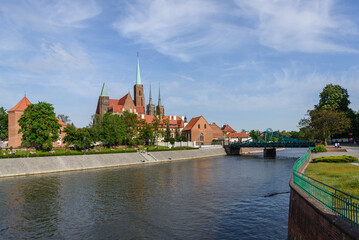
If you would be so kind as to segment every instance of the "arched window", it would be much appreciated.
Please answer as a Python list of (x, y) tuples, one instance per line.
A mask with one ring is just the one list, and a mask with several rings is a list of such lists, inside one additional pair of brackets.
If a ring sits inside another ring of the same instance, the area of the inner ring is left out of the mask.
[(204, 136), (202, 132), (200, 136), (200, 141), (204, 142), (202, 141), (204, 141)]

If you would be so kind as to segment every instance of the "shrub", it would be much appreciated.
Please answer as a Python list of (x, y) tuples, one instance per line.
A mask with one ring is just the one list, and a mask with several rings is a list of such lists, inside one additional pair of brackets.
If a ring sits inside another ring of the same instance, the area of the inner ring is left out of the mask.
[(357, 158), (352, 156), (348, 156), (344, 155), (345, 156), (335, 156), (321, 157), (312, 159), (312, 162), (315, 163), (321, 162), (336, 163), (346, 163), (355, 162), (359, 162)]
[(311, 151), (318, 152), (327, 152), (327, 150), (324, 145), (318, 145), (315, 147), (316, 148)]

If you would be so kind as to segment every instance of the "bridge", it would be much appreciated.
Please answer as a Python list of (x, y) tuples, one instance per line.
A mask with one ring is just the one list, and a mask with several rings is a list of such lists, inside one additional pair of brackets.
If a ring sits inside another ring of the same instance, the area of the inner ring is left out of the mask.
[(276, 148), (280, 147), (283, 148), (302, 148), (315, 147), (316, 142), (312, 141), (306, 141), (288, 137), (273, 131), (270, 127), (268, 129), (260, 134), (258, 138), (236, 143), (231, 143), (229, 146), (229, 153), (232, 155), (240, 154), (241, 147), (250, 148), (264, 148), (264, 157), (276, 157)]

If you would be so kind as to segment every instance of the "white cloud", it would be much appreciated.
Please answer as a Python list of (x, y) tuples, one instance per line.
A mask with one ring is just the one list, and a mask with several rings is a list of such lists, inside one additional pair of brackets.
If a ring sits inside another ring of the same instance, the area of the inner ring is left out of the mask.
[(173, 1), (156, 0), (147, 2), (140, 1), (135, 3), (128, 4), (126, 10), (127, 14), (114, 23), (114, 27), (121, 35), (135, 40), (140, 43), (149, 44), (159, 52), (167, 55), (174, 56), (184, 61), (190, 61), (195, 56), (202, 54), (204, 52), (223, 51), (239, 44), (240, 41), (245, 35), (242, 28), (229, 23), (223, 20), (226, 15), (230, 14), (230, 10), (225, 8), (217, 1), (192, 0), (178, 1)]
[(243, 0), (235, 0), (240, 9), (239, 14), (256, 22), (255, 27), (260, 43), (266, 46), (282, 51), (322, 52), (358, 52), (356, 50), (346, 46), (342, 43), (339, 43), (343, 36), (357, 36), (358, 32), (357, 28), (348, 16), (341, 15), (339, 12), (340, 6), (333, 0), (318, 0), (314, 1), (308, 0), (279, 0), (275, 1), (261, 0), (253, 0), (249, 1)]

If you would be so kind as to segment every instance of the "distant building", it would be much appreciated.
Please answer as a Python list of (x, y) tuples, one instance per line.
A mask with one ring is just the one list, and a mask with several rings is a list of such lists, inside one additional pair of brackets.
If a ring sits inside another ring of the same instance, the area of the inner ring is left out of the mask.
[(224, 134), (221, 128), (217, 125), (215, 124), (217, 123), (212, 123), (211, 126), (213, 133), (213, 138), (216, 139), (214, 138), (219, 138), (224, 136)]
[(103, 115), (108, 112), (121, 115), (125, 111), (136, 114), (157, 115), (164, 116), (165, 111), (161, 101), (160, 89), (159, 88), (158, 104), (156, 107), (152, 102), (151, 88), (150, 87), (149, 103), (147, 106), (147, 111), (145, 111), (145, 102), (144, 91), (143, 86), (141, 82), (139, 60), (137, 57), (137, 63), (136, 82), (134, 86), (134, 96), (133, 100), (129, 91), (126, 95), (119, 99), (110, 99), (105, 83), (103, 85), (101, 93), (97, 105), (96, 114)]
[[(137, 114), (139, 119), (145, 120), (147, 124), (151, 124), (154, 118), (157, 117), (163, 121), (164, 120), (168, 121), (169, 127), (171, 132), (171, 136), (174, 137), (178, 134), (181, 134), (185, 124), (186, 120), (184, 116), (165, 116), (165, 112), (164, 105), (162, 105), (160, 87), (159, 85), (158, 102), (157, 106), (153, 105), (152, 96), (151, 84), (149, 91), (149, 102), (145, 108), (145, 102), (144, 91), (143, 86), (141, 81), (140, 72), (139, 59), (137, 58), (136, 82), (134, 86), (134, 98), (131, 97), (131, 93), (129, 91), (126, 95), (119, 99), (110, 99), (105, 83), (103, 84), (100, 96), (99, 97), (97, 106), (96, 110), (96, 114), (103, 115), (108, 112), (121, 115), (125, 111), (132, 113)], [(167, 125), (162, 124), (160, 127), (164, 132), (167, 128)], [(162, 137), (159, 141), (163, 141)]]
[[(18, 123), (18, 121), (24, 112), (28, 105), (32, 104), (31, 103), (27, 98), (28, 97), (23, 97), (15, 106), (9, 110), (8, 111), (8, 147), (21, 147), (22, 145), (22, 133), (18, 133), (20, 127)], [(63, 131), (67, 124), (58, 119), (59, 123), (61, 126), (58, 140), (53, 143), (54, 148), (55, 147), (60, 147), (64, 146), (63, 139), (65, 135)]]
[(226, 124), (224, 125), (223, 125), (221, 129), (222, 129), (222, 130), (225, 134), (228, 133), (236, 133), (236, 131), (231, 127), (227, 124)]
[(207, 145), (212, 143), (213, 137), (213, 131), (211, 126), (202, 115), (198, 117), (192, 118), (188, 124), (185, 127), (182, 132), (182, 134), (186, 136), (189, 141), (195, 141), (200, 145)]
[(224, 136), (228, 139), (230, 143), (237, 142), (241, 142), (246, 141), (251, 139), (251, 137), (246, 133), (229, 133)]

